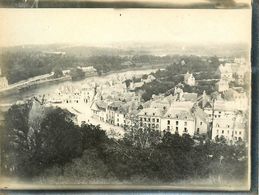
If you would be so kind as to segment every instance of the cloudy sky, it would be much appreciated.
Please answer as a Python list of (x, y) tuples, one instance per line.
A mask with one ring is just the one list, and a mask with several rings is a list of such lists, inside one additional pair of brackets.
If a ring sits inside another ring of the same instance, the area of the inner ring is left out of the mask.
[(113, 43), (130, 42), (165, 42), (170, 43), (179, 42), (199, 44), (200, 43), (246, 43), (250, 42), (251, 36), (251, 9), (239, 9), (228, 10), (212, 9), (208, 10), (204, 9), (201, 10), (195, 9), (184, 10), (176, 9), (81, 9), (0, 9), (0, 46), (8, 46), (30, 44), (73, 43), (78, 43), (92, 45), (108, 45)]

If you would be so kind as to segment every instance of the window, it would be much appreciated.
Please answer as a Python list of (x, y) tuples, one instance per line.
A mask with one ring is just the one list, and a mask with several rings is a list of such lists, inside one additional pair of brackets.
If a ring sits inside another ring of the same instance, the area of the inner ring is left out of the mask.
[(156, 128), (159, 128), (159, 126), (160, 125), (156, 124)]
[(155, 122), (155, 119), (153, 117), (152, 122)]
[(239, 131), (239, 135), (241, 135), (241, 131)]
[(184, 125), (187, 126), (187, 122), (184, 122)]
[(197, 134), (201, 133), (200, 132), (200, 129), (198, 127), (197, 129)]
[(235, 134), (237, 134), (237, 131), (235, 131)]
[(141, 116), (140, 119), (141, 122), (143, 120)]
[(146, 121), (146, 118), (144, 118), (144, 121)]
[(184, 128), (184, 132), (187, 132), (187, 128)]
[(170, 120), (169, 121), (168, 119), (167, 124), (170, 125)]
[(155, 126), (155, 124), (152, 124), (152, 128), (156, 127)]
[(146, 111), (145, 114), (146, 115), (147, 115)]
[(119, 122), (119, 119), (117, 119), (117, 122)]
[(222, 130), (222, 134), (224, 134), (224, 130)]
[(217, 130), (217, 135), (219, 132), (219, 130)]
[(157, 119), (157, 122), (159, 122), (159, 119)]
[(209, 114), (209, 118), (210, 117), (213, 115)]
[(176, 125), (180, 124), (178, 123), (180, 122), (176, 121)]
[(216, 126), (216, 127), (220, 127), (218, 123)]
[(155, 113), (153, 113), (153, 116), (155, 116)]
[(200, 125), (202, 125), (202, 122), (200, 122)]
[(227, 128), (230, 128), (230, 125), (227, 125)]
[(178, 127), (176, 127), (176, 132), (178, 132)]
[(148, 119), (149, 123), (151, 121), (149, 117)]
[(167, 130), (170, 130), (170, 126), (167, 126)]
[(151, 126), (151, 124), (148, 124), (149, 129)]

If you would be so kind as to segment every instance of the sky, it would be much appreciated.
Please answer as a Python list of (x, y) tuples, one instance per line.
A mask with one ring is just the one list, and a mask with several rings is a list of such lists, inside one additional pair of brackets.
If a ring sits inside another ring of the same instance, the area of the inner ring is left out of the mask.
[(74, 44), (78, 43), (89, 45), (107, 45), (115, 43), (149, 42), (170, 43), (179, 42), (177, 43), (202, 44), (207, 43), (211, 44), (215, 43), (219, 44), (223, 43), (249, 43), (251, 39), (251, 9), (226, 9), (222, 10), (218, 9), (190, 9), (186, 10), (178, 9), (0, 9), (0, 46), (9, 46), (35, 44), (69, 43)]

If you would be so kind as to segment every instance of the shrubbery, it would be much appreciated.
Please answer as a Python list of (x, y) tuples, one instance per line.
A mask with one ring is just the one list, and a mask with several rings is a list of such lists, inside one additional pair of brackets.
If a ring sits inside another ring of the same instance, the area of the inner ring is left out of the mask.
[[(70, 182), (81, 182), (106, 180), (107, 183), (111, 180), (124, 181), (132, 183), (147, 182), (175, 182), (187, 179), (203, 179), (211, 176), (227, 178), (245, 179), (248, 168), (247, 147), (241, 142), (237, 145), (227, 145), (219, 140), (218, 144), (205, 139), (195, 140), (188, 135), (181, 136), (177, 134), (172, 134), (168, 132), (163, 133), (148, 129), (131, 128), (127, 130), (123, 139), (119, 140), (108, 138), (105, 132), (98, 126), (84, 124), (80, 127), (74, 124), (74, 116), (67, 111), (57, 108), (49, 108), (30, 102), (23, 105), (13, 105), (6, 114), (6, 124), (1, 128), (2, 146), (2, 173), (29, 179), (39, 178), (47, 180), (50, 178), (66, 178)], [(32, 109), (34, 113), (32, 117)]]

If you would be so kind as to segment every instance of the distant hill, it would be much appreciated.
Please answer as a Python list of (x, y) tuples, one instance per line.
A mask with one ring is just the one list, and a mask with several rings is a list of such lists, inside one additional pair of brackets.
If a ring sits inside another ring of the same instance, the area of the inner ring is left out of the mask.
[(211, 56), (215, 55), (218, 56), (226, 56), (230, 57), (237, 56), (247, 56), (250, 49), (248, 45), (244, 44), (214, 44), (192, 45), (180, 43), (115, 43), (117, 44), (107, 45), (103, 47), (99, 46), (90, 46), (79, 44), (74, 45), (72, 44), (61, 44), (39, 45), (30, 45), (10, 47), (1, 48), (1, 51), (18, 52), (66, 52), (67, 55), (78, 57), (86, 58), (86, 57), (103, 55), (112, 56), (122, 56), (145, 55), (161, 55), (159, 56), (168, 55), (173, 55), (177, 54), (182, 55), (188, 55)]

